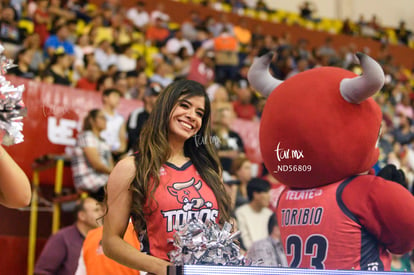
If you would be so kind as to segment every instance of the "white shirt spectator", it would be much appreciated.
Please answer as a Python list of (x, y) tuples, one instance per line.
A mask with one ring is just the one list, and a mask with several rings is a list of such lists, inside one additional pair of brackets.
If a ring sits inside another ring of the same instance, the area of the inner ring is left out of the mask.
[(144, 28), (148, 23), (149, 25), (149, 20), (150, 20), (148, 12), (144, 11), (139, 11), (135, 8), (133, 7), (127, 10), (126, 16), (136, 27), (140, 29)]
[(109, 66), (112, 65), (116, 64), (118, 60), (117, 55), (113, 53), (109, 54), (108, 54), (100, 48), (97, 48), (95, 51), (95, 59), (101, 70), (105, 72), (107, 71)]
[(101, 136), (111, 148), (111, 151), (116, 151), (120, 149), (121, 145), (120, 138), (120, 133), (119, 135), (122, 125), (124, 124), (124, 120), (123, 116), (116, 112), (113, 116), (104, 112), (107, 121), (106, 128), (105, 130), (101, 132)]
[(254, 242), (259, 240), (264, 239), (269, 235), (267, 226), (269, 219), (273, 212), (268, 208), (264, 208), (259, 212), (255, 212), (249, 204), (244, 204), (236, 209), (235, 213), (238, 224), (239, 229), (241, 233), (241, 239), (245, 248), (249, 249)]
[(118, 60), (117, 64), (118, 70), (122, 72), (126, 72), (136, 70), (137, 63), (136, 60), (123, 54), (122, 54), (118, 56)]
[(243, 2), (245, 3), (248, 8), (252, 9), (256, 9), (257, 1), (258, 0), (244, 0)]
[(151, 14), (150, 18), (152, 23), (155, 23), (158, 18), (159, 18), (163, 21), (165, 22), (169, 22), (170, 21), (170, 17), (169, 15), (158, 10), (154, 10)]
[(194, 54), (194, 50), (192, 45), (190, 41), (184, 38), (180, 39), (176, 38), (177, 37), (173, 37), (169, 39), (168, 38), (166, 45), (166, 49), (168, 53), (177, 54), (180, 49), (180, 48), (184, 47), (186, 48), (189, 55), (191, 56)]

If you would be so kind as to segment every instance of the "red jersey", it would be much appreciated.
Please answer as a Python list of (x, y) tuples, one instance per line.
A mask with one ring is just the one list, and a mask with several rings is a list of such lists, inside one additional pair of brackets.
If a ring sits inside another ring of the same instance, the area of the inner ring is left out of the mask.
[(210, 187), (205, 183), (196, 170), (194, 165), (190, 161), (179, 168), (172, 164), (167, 163), (160, 168), (160, 183), (154, 194), (154, 199), (148, 207), (153, 210), (151, 214), (145, 217), (147, 229), (147, 235), (149, 243), (149, 253), (152, 255), (162, 259), (169, 260), (167, 253), (174, 248), (172, 244), (167, 242), (168, 239), (172, 239), (177, 226), (184, 224), (192, 218), (198, 218), (204, 221), (208, 219), (217, 222), (219, 216), (218, 205), (214, 194)]
[(281, 194), (277, 209), (278, 222), (280, 227), (281, 237), (290, 267), (325, 269), (386, 270), (390, 270), (390, 256), (387, 250), (396, 253), (401, 253), (410, 249), (414, 243), (414, 220), (412, 216), (414, 209), (414, 199), (409, 192), (397, 183), (387, 181), (373, 175), (364, 175), (365, 176), (352, 177), (344, 181), (312, 189), (300, 190), (285, 189)]

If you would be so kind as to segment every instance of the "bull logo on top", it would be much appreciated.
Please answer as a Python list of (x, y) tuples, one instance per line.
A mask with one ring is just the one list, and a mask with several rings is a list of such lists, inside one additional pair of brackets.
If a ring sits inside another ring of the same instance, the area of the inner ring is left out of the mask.
[(192, 179), (186, 182), (179, 182), (175, 183), (170, 187), (168, 187), (168, 190), (171, 195), (176, 197), (177, 201), (183, 205), (183, 210), (188, 211), (194, 208), (199, 209), (204, 206), (209, 208), (213, 207), (211, 202), (206, 202), (200, 195), (199, 191), (203, 183), (199, 180), (196, 184), (194, 177)]

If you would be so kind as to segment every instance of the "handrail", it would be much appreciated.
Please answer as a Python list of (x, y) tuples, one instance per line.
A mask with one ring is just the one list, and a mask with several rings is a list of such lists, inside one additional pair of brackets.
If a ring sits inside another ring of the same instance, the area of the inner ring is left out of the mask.
[(32, 199), (30, 207), (30, 222), (29, 229), (27, 273), (29, 275), (33, 275), (34, 270), (36, 242), (37, 233), (38, 213), (39, 209), (38, 205), (39, 201), (39, 190), (40, 186), (39, 172), (55, 168), (55, 176), (54, 197), (52, 207), (53, 218), (52, 219), (52, 234), (58, 231), (60, 224), (60, 203), (65, 201), (61, 195), (62, 190), (64, 165), (68, 166), (70, 163), (70, 157), (66, 155), (59, 155), (47, 154), (35, 159), (32, 164), (33, 176), (32, 182), (33, 186), (32, 191)]

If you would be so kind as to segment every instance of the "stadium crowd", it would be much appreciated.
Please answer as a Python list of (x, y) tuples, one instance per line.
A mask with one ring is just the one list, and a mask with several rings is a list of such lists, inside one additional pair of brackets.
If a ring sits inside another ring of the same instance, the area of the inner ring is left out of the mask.
[[(221, 12), (219, 17), (203, 17), (194, 9), (183, 24), (175, 24), (161, 3), (152, 11), (148, 10), (144, 2), (137, 2), (130, 8), (123, 7), (116, 1), (109, 1), (97, 6), (81, 0), (69, 0), (65, 3), (61, 0), (2, 0), (0, 6), (0, 40), (6, 49), (6, 54), (13, 59), (18, 66), (8, 72), (24, 78), (99, 92), (104, 100), (104, 110), (92, 113), (84, 134), (77, 144), (78, 148), (97, 146), (98, 150), (85, 154), (93, 160), (89, 168), (107, 176), (117, 160), (134, 151), (134, 141), (138, 138), (142, 124), (148, 116), (158, 94), (173, 81), (184, 78), (197, 81), (205, 86), (212, 103), (212, 116), (214, 136), (210, 141), (215, 143), (224, 169), (224, 180), (231, 197), (235, 217), (242, 222), (240, 229), (248, 228), (252, 224), (244, 224), (246, 220), (270, 219), (271, 211), (256, 217), (242, 217), (254, 214), (239, 207), (249, 204), (262, 210), (262, 203), (253, 193), (268, 193), (281, 187), (261, 166), (253, 172), (252, 164), (245, 153), (242, 137), (230, 127), (235, 118), (258, 122), (266, 99), (253, 90), (246, 78), (248, 69), (255, 57), (272, 50), (278, 53), (271, 65), (272, 74), (280, 79), (287, 79), (302, 71), (321, 66), (336, 66), (360, 73), (360, 67), (354, 63), (354, 53), (362, 50), (369, 53), (369, 48), (359, 49), (353, 44), (345, 45), (338, 49), (332, 46), (332, 34), (327, 33), (325, 43), (310, 49), (307, 39), (292, 40), (288, 33), (279, 37), (268, 35), (258, 25), (253, 29), (243, 18), (237, 25), (230, 22), (226, 12)], [(378, 24), (375, 17), (368, 23), (362, 18), (357, 22), (344, 21), (339, 32), (350, 35), (369, 36), (382, 42), (382, 49), (376, 58), (383, 67), (386, 77), (385, 87), (374, 97), (382, 108), (384, 121), (378, 145), (382, 153), (376, 167), (377, 171), (387, 163), (392, 163), (405, 172), (406, 188), (414, 192), (414, 92), (414, 70), (395, 63), (388, 49), (387, 31)], [(221, 4), (230, 5), (233, 11), (249, 8), (271, 13), (264, 1), (230, 0), (226, 1), (198, 1), (201, 5), (210, 6)], [(132, 113), (126, 121), (115, 112), (121, 98), (144, 101), (144, 108)], [(402, 22), (395, 31), (398, 43), (409, 46), (411, 32)], [(99, 161), (99, 135), (106, 141), (105, 153), (111, 152), (106, 165)], [(402, 270), (413, 270), (407, 254), (402, 259), (395, 254), (393, 261), (395, 268), (402, 262)], [(267, 229), (258, 236), (248, 236), (249, 242), (243, 240), (246, 233), (242, 232), (242, 246), (246, 251), (253, 241), (267, 237)], [(250, 183), (258, 181), (257, 176), (270, 182), (270, 188), (263, 184), (255, 189)], [(78, 166), (86, 161), (77, 159), (77, 176), (82, 178), (82, 168)], [(307, 20), (316, 20), (308, 13), (303, 13), (304, 6), (300, 14)], [(264, 196), (264, 200), (271, 206), (275, 196)], [(101, 133), (106, 128), (99, 118), (106, 118), (107, 135)], [(92, 194), (103, 186), (93, 186)], [(257, 224), (268, 225), (263, 221)]]

